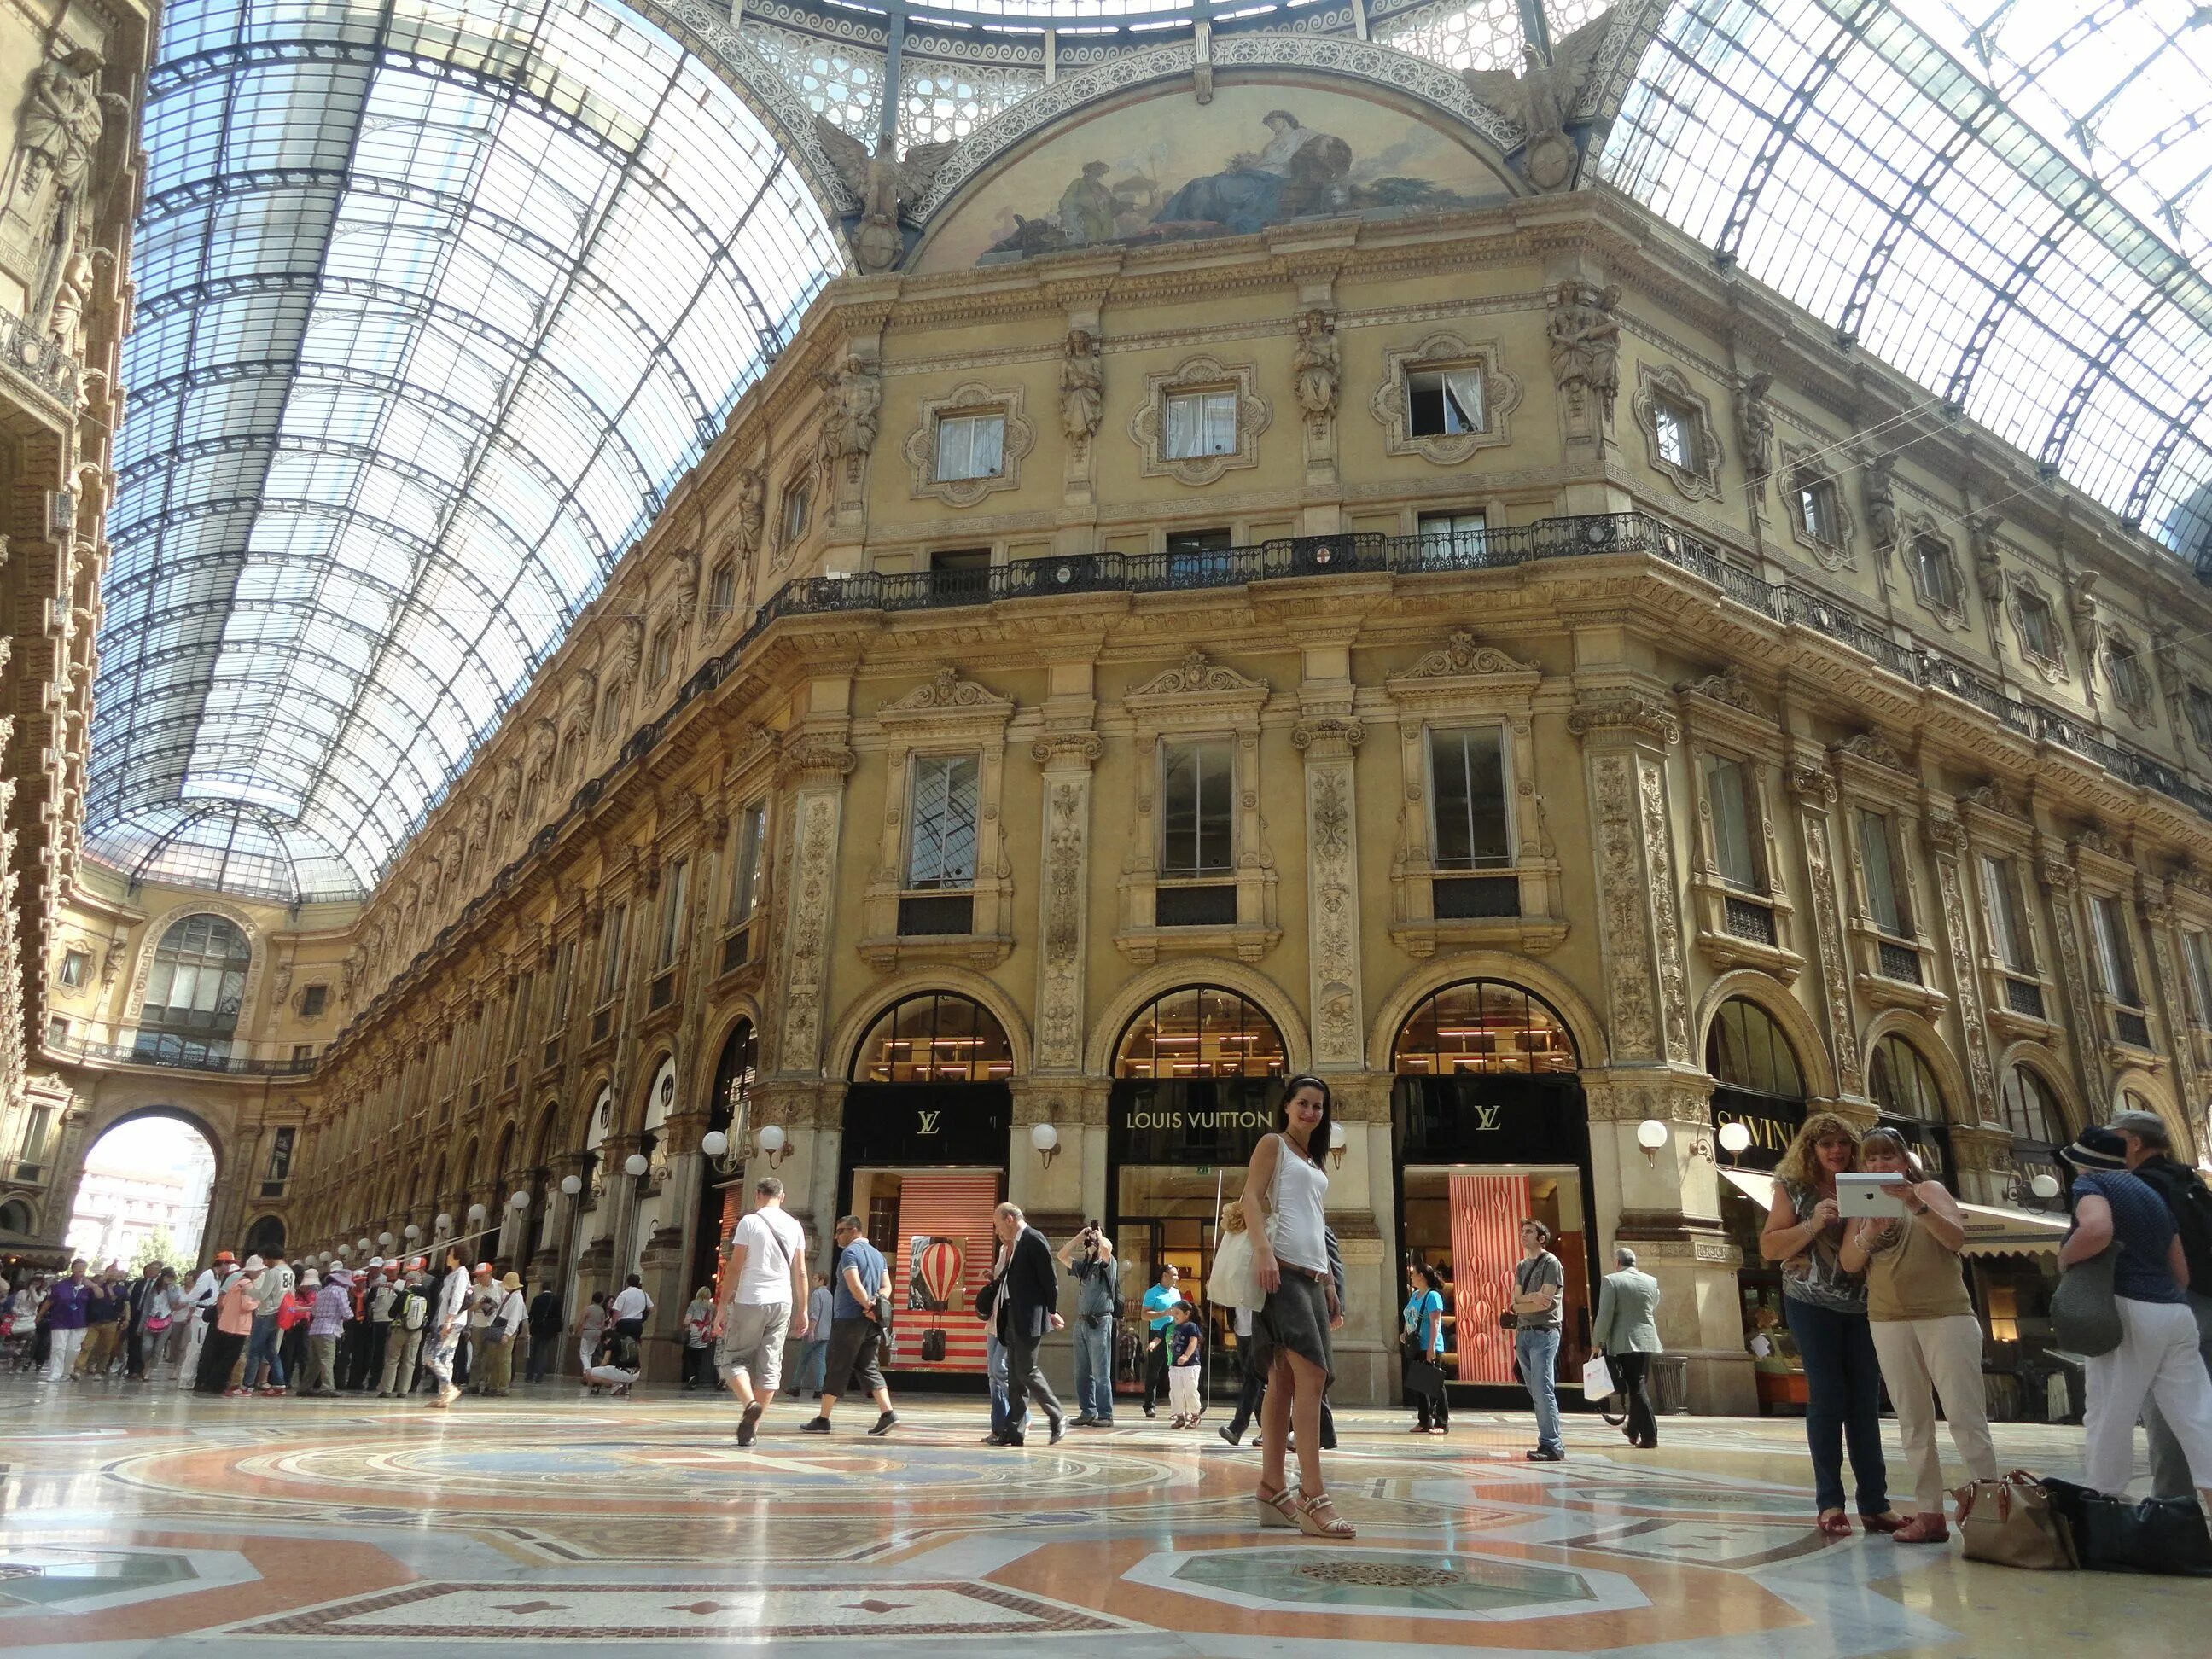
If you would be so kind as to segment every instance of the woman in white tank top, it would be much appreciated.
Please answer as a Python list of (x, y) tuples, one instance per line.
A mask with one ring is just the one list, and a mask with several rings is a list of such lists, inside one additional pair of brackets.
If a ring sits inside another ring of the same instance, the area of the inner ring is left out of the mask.
[[(1310, 1535), (1349, 1540), (1355, 1531), (1335, 1514), (1323, 1484), (1320, 1463), (1322, 1407), (1333, 1368), (1329, 1331), (1342, 1320), (1337, 1290), (1328, 1267), (1325, 1218), (1326, 1156), (1330, 1142), (1330, 1096), (1321, 1079), (1298, 1075), (1286, 1083), (1279, 1132), (1264, 1138), (1252, 1157), (1243, 1197), (1253, 1237), (1254, 1266), (1263, 1302), (1254, 1316), (1251, 1363), (1269, 1368), (1261, 1417), (1262, 1471), (1255, 1496), (1262, 1526), (1293, 1527)], [(1301, 1480), (1296, 1487), (1285, 1484), (1287, 1443), (1296, 1428)]]

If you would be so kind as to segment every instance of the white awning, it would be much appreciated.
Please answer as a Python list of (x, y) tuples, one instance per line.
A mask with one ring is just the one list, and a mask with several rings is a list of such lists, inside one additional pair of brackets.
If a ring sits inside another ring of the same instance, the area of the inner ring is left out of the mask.
[(1960, 1207), (1965, 1215), (1966, 1237), (1961, 1253), (1968, 1255), (2055, 1254), (2070, 1227), (2070, 1218), (2065, 1215), (2033, 1212), (2008, 1207), (1960, 1202)]
[(1771, 1207), (1776, 1177), (1769, 1173), (1723, 1167), (1720, 1171), (1723, 1176), (1747, 1196), (1765, 1208)]

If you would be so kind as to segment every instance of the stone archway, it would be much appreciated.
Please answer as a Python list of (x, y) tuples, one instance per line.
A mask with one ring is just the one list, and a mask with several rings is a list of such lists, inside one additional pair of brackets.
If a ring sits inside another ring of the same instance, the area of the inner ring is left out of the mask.
[(64, 1230), (71, 1249), (98, 1267), (113, 1260), (127, 1265), (149, 1246), (175, 1265), (184, 1267), (203, 1256), (226, 1159), (216, 1131), (196, 1114), (171, 1105), (148, 1105), (118, 1114), (87, 1141)]

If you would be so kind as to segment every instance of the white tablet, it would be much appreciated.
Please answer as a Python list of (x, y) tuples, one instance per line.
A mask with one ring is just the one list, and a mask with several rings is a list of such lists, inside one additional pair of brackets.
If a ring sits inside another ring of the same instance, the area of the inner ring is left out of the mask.
[(1846, 1218), (1894, 1218), (1906, 1213), (1902, 1199), (1883, 1190), (1887, 1186), (1905, 1184), (1908, 1178), (1899, 1173), (1871, 1173), (1856, 1172), (1838, 1175), (1836, 1181), (1838, 1213)]

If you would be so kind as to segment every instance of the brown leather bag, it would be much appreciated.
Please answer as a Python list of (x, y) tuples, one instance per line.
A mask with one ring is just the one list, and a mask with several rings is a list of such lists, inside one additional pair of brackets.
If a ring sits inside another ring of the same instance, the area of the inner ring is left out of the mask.
[(2050, 1493), (2035, 1476), (2016, 1469), (1997, 1480), (1976, 1480), (1954, 1491), (1966, 1558), (2028, 1570), (2070, 1570), (2078, 1566), (2070, 1534), (2055, 1510)]

